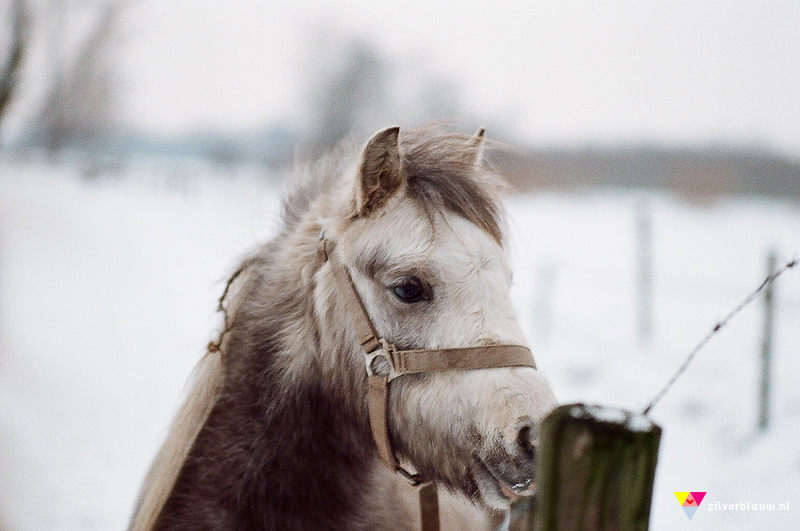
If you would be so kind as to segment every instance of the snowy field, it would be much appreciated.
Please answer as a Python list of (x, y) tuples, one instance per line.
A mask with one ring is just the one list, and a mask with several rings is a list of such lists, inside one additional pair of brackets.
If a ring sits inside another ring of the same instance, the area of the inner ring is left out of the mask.
[[(0, 162), (0, 531), (120, 531), (125, 529), (141, 479), (179, 402), (184, 383), (216, 327), (215, 302), (237, 257), (273, 232), (277, 224), (279, 188), (257, 170), (232, 176), (200, 166), (179, 170), (139, 165), (121, 178), (85, 181), (73, 167)], [(560, 402), (579, 401), (639, 409), (657, 392), (697, 341), (764, 278), (766, 250), (774, 246), (785, 260), (800, 253), (800, 206), (791, 203), (730, 200), (707, 206), (690, 205), (668, 197), (611, 193), (578, 195), (544, 195), (510, 198), (516, 303), (540, 369), (548, 376)], [(653, 418), (664, 428), (651, 525), (652, 530), (800, 530), (800, 271), (791, 271), (777, 285), (772, 425), (764, 435), (755, 432), (758, 361), (762, 323), (761, 303), (751, 305), (702, 351), (695, 363), (653, 412)], [(653, 242), (653, 336), (648, 342), (638, 339), (636, 323), (636, 218), (643, 204), (651, 214)], [(710, 511), (715, 503), (789, 503), (789, 512)], [(672, 491), (709, 492), (690, 523)]]

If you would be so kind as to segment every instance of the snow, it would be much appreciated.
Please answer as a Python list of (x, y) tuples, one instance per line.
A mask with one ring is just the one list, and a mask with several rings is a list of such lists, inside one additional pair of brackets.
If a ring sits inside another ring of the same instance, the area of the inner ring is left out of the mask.
[[(126, 527), (139, 484), (178, 404), (186, 379), (218, 324), (214, 310), (226, 276), (238, 257), (275, 231), (280, 191), (274, 176), (247, 169), (231, 176), (226, 169), (202, 166), (173, 168), (133, 164), (119, 176), (86, 181), (76, 166), (0, 161), (0, 527), (5, 531), (60, 530), (120, 530)], [(559, 401), (601, 404), (640, 412), (702, 336), (763, 280), (766, 250), (774, 246), (785, 260), (800, 253), (800, 206), (772, 201), (727, 200), (711, 205), (692, 205), (669, 197), (611, 193), (509, 197), (515, 274), (514, 298), (540, 370), (550, 379)], [(800, 272), (790, 271), (777, 284), (772, 424), (764, 435), (755, 431), (758, 366), (762, 321), (758, 300), (713, 339), (650, 415), (664, 430), (657, 474), (651, 530), (702, 528), (711, 530), (792, 529), (800, 528), (800, 356)], [(636, 334), (636, 215), (644, 207), (653, 217), (654, 333), (648, 342)], [(794, 511), (756, 512), (703, 510), (713, 502), (790, 503)], [(690, 523), (673, 495), (673, 490), (709, 492)]]
[(644, 415), (636, 412), (607, 406), (582, 404), (581, 406), (576, 405), (572, 405), (569, 410), (569, 415), (573, 418), (577, 419), (592, 420), (603, 423), (618, 425), (629, 431), (633, 431), (646, 432), (652, 430), (654, 422)]

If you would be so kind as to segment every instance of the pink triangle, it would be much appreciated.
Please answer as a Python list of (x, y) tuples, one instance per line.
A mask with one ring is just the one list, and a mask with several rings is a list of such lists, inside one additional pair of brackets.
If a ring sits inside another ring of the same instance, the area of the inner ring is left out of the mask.
[(690, 494), (687, 498), (684, 504), (684, 507), (691, 506), (697, 507), (698, 505), (693, 498), (694, 497)]
[(706, 494), (706, 492), (692, 492), (690, 493), (692, 497), (699, 507)]

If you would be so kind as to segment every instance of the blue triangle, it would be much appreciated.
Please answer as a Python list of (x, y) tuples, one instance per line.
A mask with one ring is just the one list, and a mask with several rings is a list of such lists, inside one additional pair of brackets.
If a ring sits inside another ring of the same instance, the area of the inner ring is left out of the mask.
[(691, 520), (698, 508), (697, 506), (684, 506), (686, 507), (682, 507), (688, 518)]

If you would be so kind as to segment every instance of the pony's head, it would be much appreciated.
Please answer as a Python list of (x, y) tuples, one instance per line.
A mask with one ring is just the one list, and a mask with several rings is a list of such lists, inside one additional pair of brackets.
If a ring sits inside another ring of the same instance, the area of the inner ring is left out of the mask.
[[(512, 277), (505, 248), (503, 213), (499, 197), (500, 181), (481, 164), (482, 136), (438, 135), (426, 130), (399, 135), (398, 127), (376, 133), (365, 146), (355, 167), (344, 173), (344, 180), (310, 210), (326, 238), (334, 241), (338, 260), (344, 264), (378, 334), (400, 349), (432, 349), (494, 345), (524, 345), (524, 339), (509, 294)], [(530, 367), (501, 368), (406, 375), (391, 381), (388, 408), (389, 435), (395, 455), (424, 476), (496, 509), (506, 509), (512, 496), (533, 492), (539, 422), (556, 404), (551, 388), (541, 373)], [(317, 270), (314, 302), (319, 323), (322, 363), (353, 387), (359, 410), (366, 417), (366, 370), (351, 321), (329, 267), (325, 264)]]

